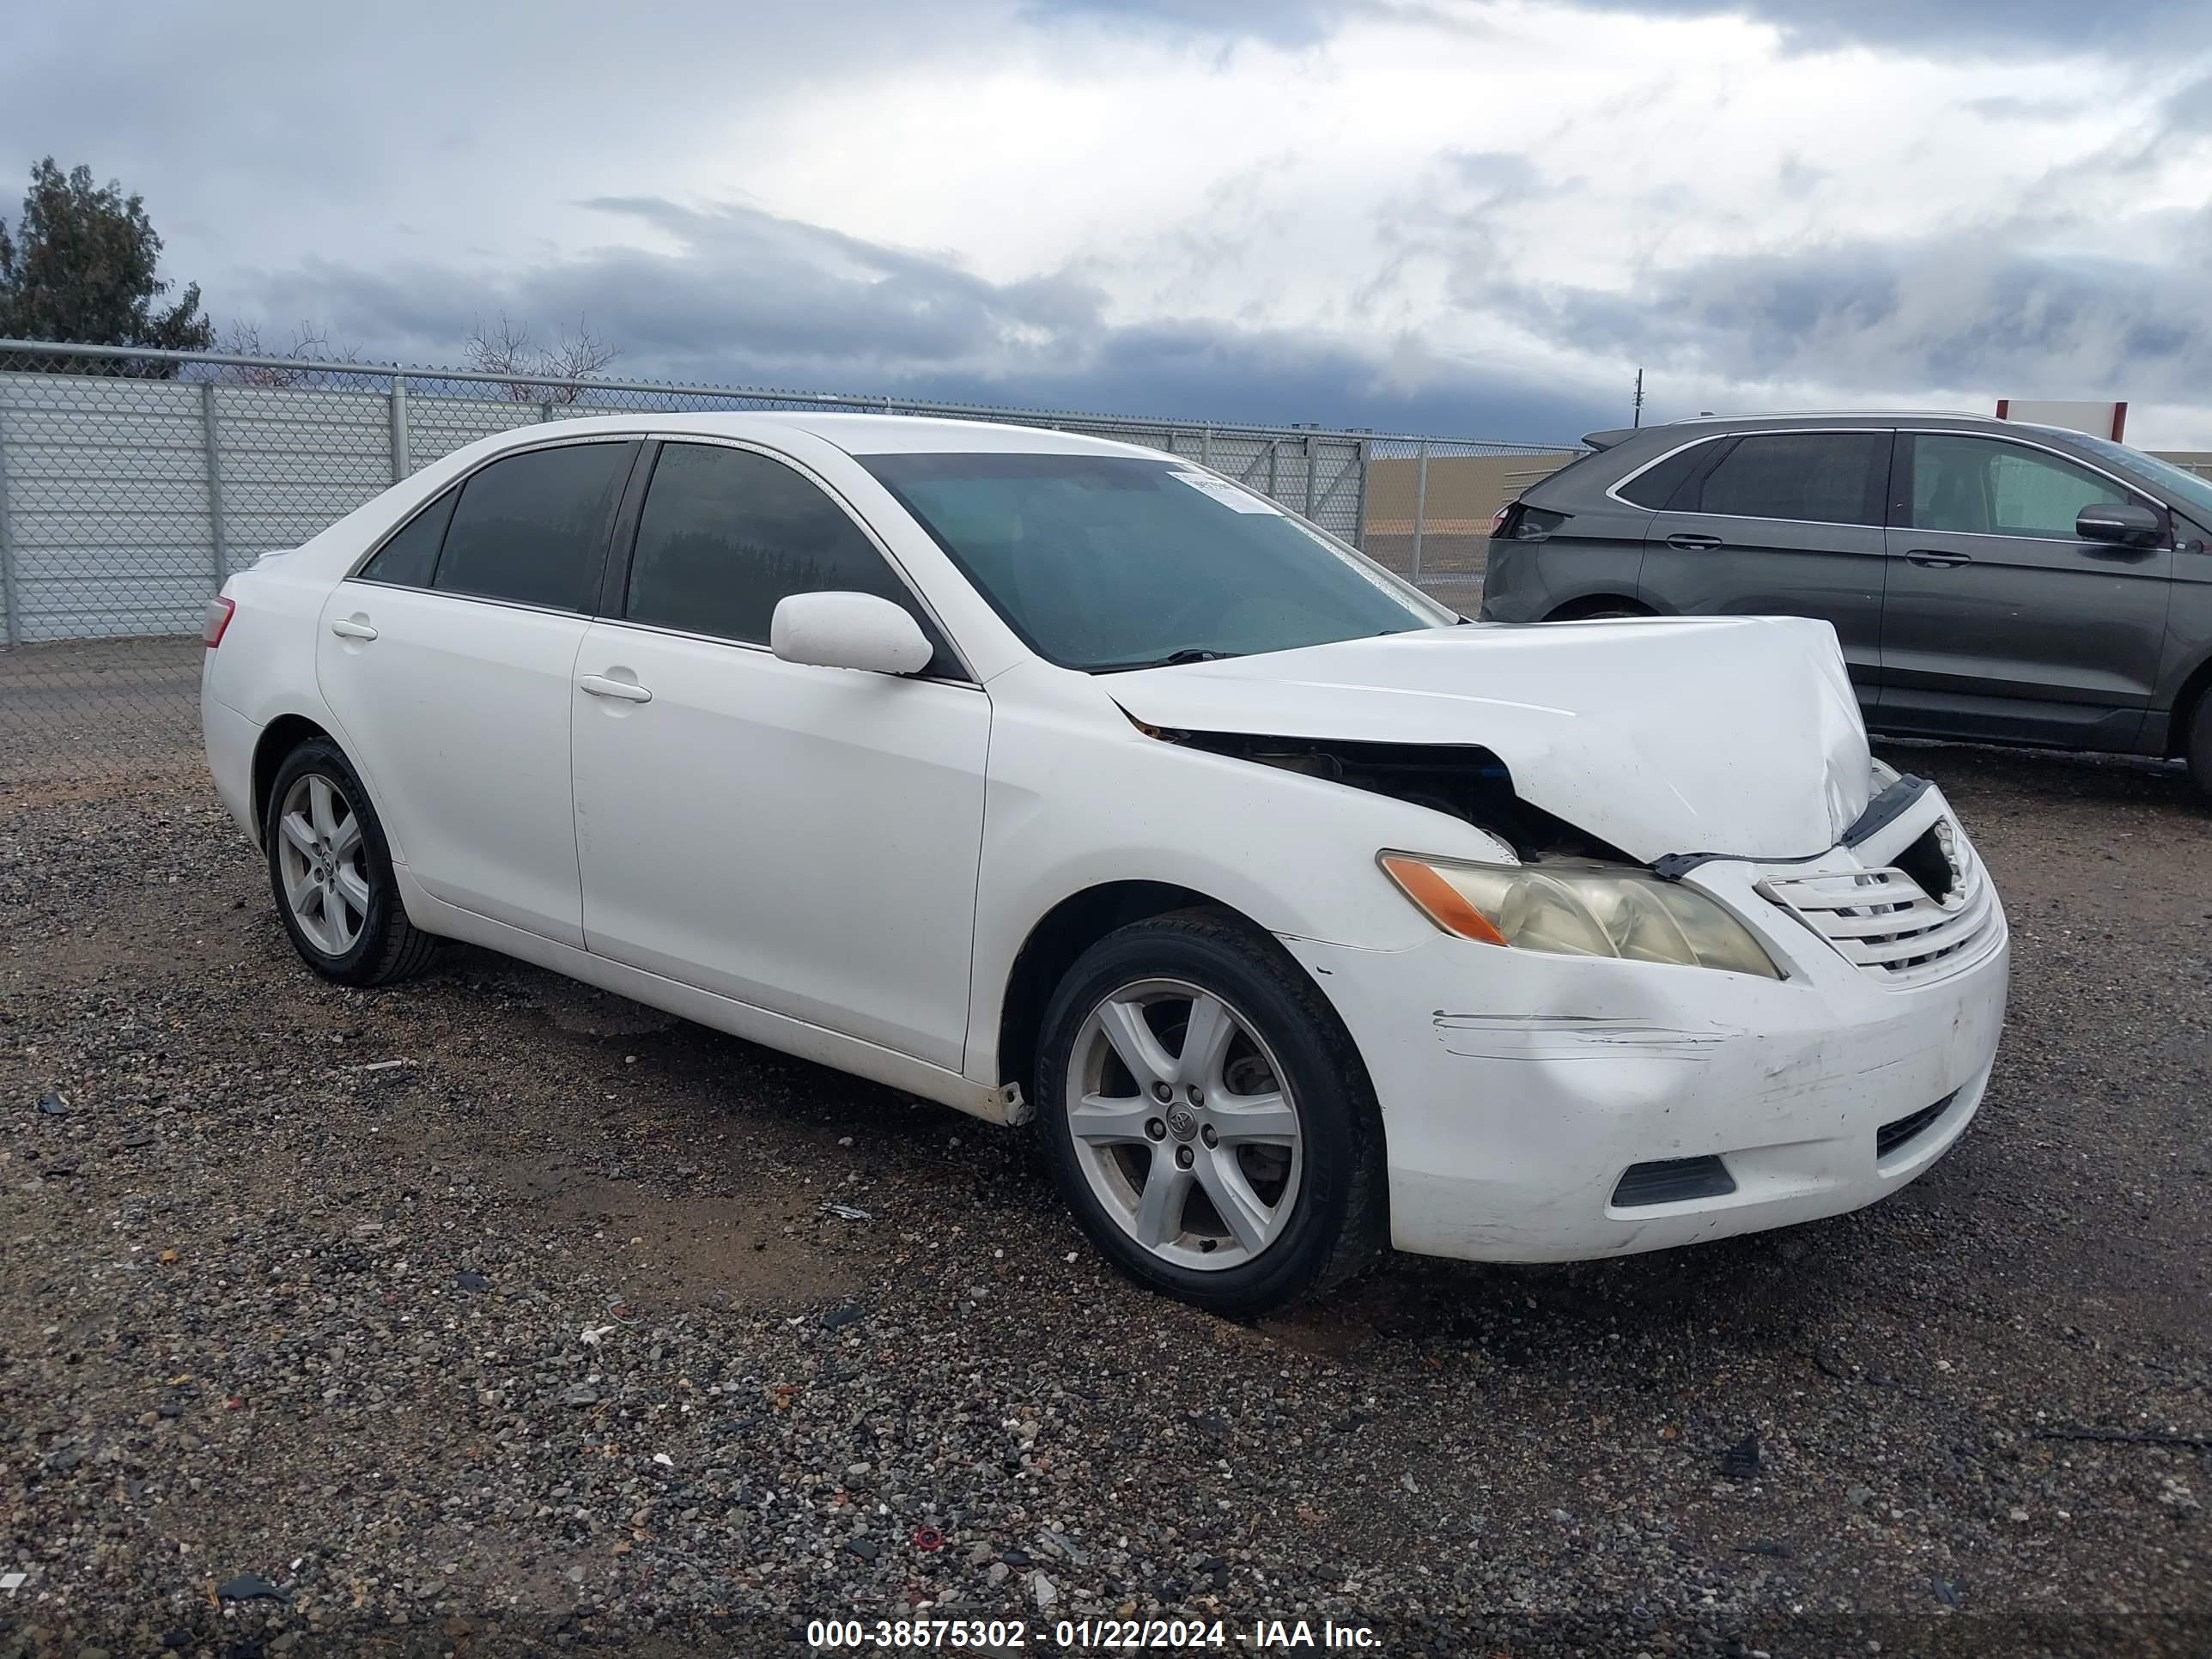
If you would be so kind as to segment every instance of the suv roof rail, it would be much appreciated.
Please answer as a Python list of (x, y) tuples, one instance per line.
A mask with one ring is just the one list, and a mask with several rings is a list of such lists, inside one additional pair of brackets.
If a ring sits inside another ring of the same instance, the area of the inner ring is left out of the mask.
[[(1954, 418), (1993, 421), (1999, 417), (1976, 411), (1923, 408), (1905, 410), (1809, 410), (1752, 411), (1682, 417), (1668, 424), (1723, 423), (1741, 421), (1796, 418), (1844, 419), (1858, 418)], [(1600, 434), (1618, 439), (1626, 434)]]

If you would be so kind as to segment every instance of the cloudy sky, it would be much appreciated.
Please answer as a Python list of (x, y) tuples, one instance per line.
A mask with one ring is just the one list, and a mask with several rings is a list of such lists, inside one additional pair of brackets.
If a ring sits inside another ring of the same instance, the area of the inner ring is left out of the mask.
[(2131, 440), (2212, 448), (2212, 52), (2199, 0), (634, 0), (46, 3), (15, 0), (0, 18), (0, 165), (23, 168), (47, 152), (143, 192), (175, 275), (201, 283), (210, 314), (284, 337), (303, 319), (374, 357), (453, 362), (473, 324), (505, 314), (548, 334), (584, 318), (629, 374), (1543, 441), (1626, 422), (1634, 370), (1645, 368), (1650, 419), (1717, 410), (1877, 404), (1989, 409), (1998, 396), (2129, 398)]

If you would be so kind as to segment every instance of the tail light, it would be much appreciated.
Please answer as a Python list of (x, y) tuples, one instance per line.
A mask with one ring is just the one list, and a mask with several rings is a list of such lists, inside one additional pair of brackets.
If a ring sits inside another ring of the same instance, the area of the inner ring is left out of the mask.
[(1504, 532), (1507, 523), (1517, 503), (1509, 502), (1498, 509), (1492, 517), (1486, 533), (1492, 538), (1500, 538)]
[(204, 645), (210, 649), (218, 647), (234, 613), (234, 601), (219, 595), (209, 600), (204, 617), (202, 633)]

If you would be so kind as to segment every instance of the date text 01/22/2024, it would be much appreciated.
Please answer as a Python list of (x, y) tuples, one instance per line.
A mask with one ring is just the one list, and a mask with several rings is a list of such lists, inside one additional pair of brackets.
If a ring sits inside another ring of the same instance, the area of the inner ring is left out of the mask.
[(1238, 1650), (1261, 1653), (1327, 1650), (1376, 1652), (1382, 1644), (1372, 1627), (1358, 1624), (1261, 1618), (1239, 1626), (1225, 1620), (1087, 1619), (1061, 1620), (1033, 1627), (1024, 1620), (938, 1619), (812, 1620), (805, 1632), (808, 1648), (817, 1653), (848, 1649), (900, 1650), (944, 1649), (1005, 1652), (1034, 1646), (1049, 1650), (1113, 1652)]

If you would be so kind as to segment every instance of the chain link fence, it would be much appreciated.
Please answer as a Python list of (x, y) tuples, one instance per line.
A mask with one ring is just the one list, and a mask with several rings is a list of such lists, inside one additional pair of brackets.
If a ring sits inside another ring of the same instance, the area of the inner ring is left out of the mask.
[(1299, 427), (1194, 423), (927, 401), (610, 380), (527, 380), (485, 373), (0, 341), (0, 787), (142, 765), (195, 764), (199, 626), (207, 598), (264, 551), (295, 545), (416, 470), (477, 439), (520, 426), (617, 411), (836, 410), (921, 414), (1033, 425), (1145, 445), (1208, 465), (1349, 540), (1467, 612), (1477, 606), (1488, 518), (1521, 487), (1571, 457), (1539, 445), (1458, 441)]

